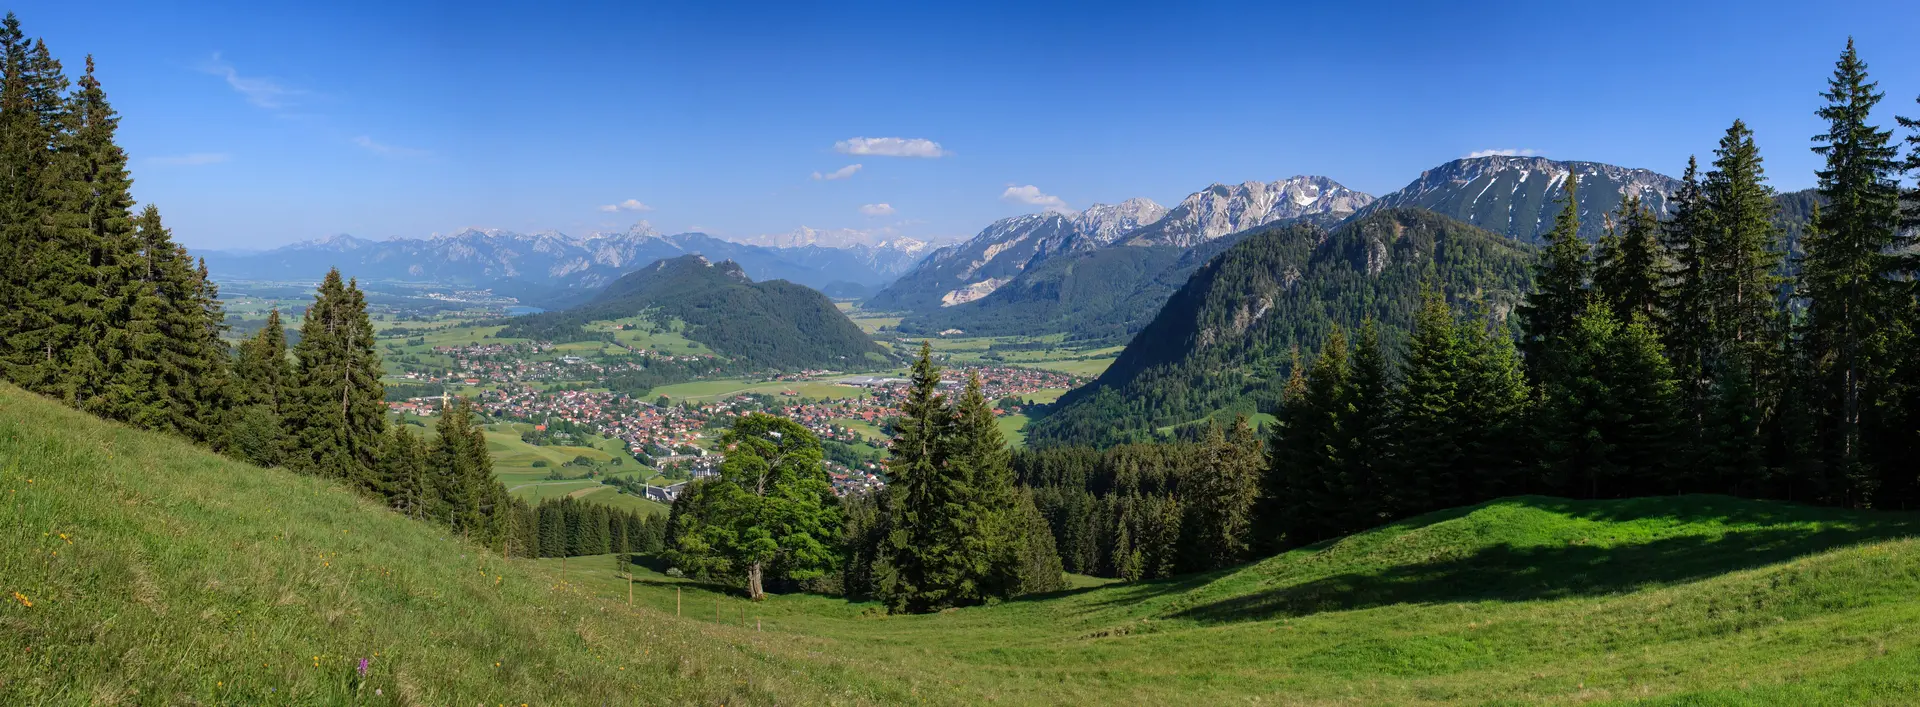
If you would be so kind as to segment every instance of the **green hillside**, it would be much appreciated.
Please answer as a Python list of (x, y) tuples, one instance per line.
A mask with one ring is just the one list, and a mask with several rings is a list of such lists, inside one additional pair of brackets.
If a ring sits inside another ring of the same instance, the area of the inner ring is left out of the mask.
[(613, 336), (594, 323), (646, 317), (656, 329), (669, 330), (754, 368), (801, 369), (805, 368), (866, 369), (888, 362), (886, 353), (824, 295), (809, 288), (781, 280), (753, 282), (737, 262), (712, 263), (696, 254), (658, 261), (629, 273), (610, 284), (589, 303), (569, 310), (514, 317), (496, 336), (558, 341), (602, 340)]
[(404, 519), (325, 481), (230, 462), (171, 439), (102, 422), (8, 387), (0, 387), (0, 644), (0, 703), (9, 704), (1216, 704), (1910, 704), (1920, 681), (1920, 569), (1919, 516), (1695, 496), (1596, 502), (1524, 497), (1436, 513), (1227, 571), (1158, 582), (1089, 587), (1046, 597), (922, 616), (885, 616), (869, 604), (811, 595), (776, 596), (758, 605), (642, 570), (631, 609), (610, 557), (506, 561), (478, 554), (434, 525)]
[(1379, 322), (1389, 344), (1396, 345), (1410, 325), (1423, 286), (1431, 284), (1459, 305), (1503, 313), (1517, 303), (1529, 280), (1530, 250), (1504, 237), (1428, 211), (1391, 208), (1356, 219), (1329, 233), (1312, 224), (1292, 224), (1254, 233), (1200, 267), (1095, 382), (1062, 396), (1059, 409), (1034, 423), (1029, 434), (1037, 442), (1105, 445), (1149, 436), (1155, 428), (1178, 425), (1210, 416), (1273, 410), (1295, 350), (1312, 353), (1336, 326), (1354, 330), (1369, 316)]

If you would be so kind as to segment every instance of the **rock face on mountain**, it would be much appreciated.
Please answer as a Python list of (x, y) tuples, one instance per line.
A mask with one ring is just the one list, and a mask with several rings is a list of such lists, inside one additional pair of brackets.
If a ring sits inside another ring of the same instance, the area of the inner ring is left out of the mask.
[[(1002, 305), (993, 294), (1010, 287), (1025, 293), (1012, 299), (1046, 305), (1047, 293), (1079, 292), (1109, 299), (1130, 295), (1141, 282), (1125, 281), (1124, 271), (1136, 272), (1141, 281), (1150, 281), (1184, 252), (1232, 234), (1272, 223), (1309, 218), (1337, 221), (1373, 201), (1371, 196), (1351, 190), (1324, 176), (1298, 176), (1269, 183), (1252, 181), (1237, 185), (1216, 184), (1188, 196), (1172, 210), (1138, 197), (1113, 205), (1097, 204), (1082, 212), (1032, 214), (999, 220), (967, 242), (940, 249), (868, 302), (869, 307), (921, 313), (932, 319), (964, 321), (937, 329), (966, 328), (967, 316), (942, 314), (939, 310), (967, 305), (985, 309)], [(1043, 274), (1044, 283), (1023, 280), (1024, 274), (1061, 257), (1093, 258), (1089, 266), (1107, 291), (1099, 292), (1061, 280), (1080, 268), (1059, 265)], [(1092, 256), (1098, 251), (1120, 247), (1162, 249), (1158, 252)], [(1031, 315), (992, 316), (1005, 322), (1034, 320)], [(1071, 305), (1052, 309), (1070, 313), (1084, 308)], [(1028, 295), (1043, 293), (1038, 300)]]
[(736, 243), (697, 233), (662, 235), (643, 222), (623, 232), (597, 232), (581, 238), (551, 231), (523, 234), (505, 230), (472, 228), (430, 238), (372, 241), (341, 234), (258, 253), (206, 253), (211, 269), (223, 278), (301, 280), (318, 278), (330, 266), (337, 266), (363, 280), (389, 280), (435, 282), (501, 290), (505, 295), (518, 291), (572, 292), (578, 298), (611, 282), (636, 267), (665, 258), (694, 254), (735, 262), (759, 279), (783, 279), (818, 288), (849, 285), (867, 288), (885, 284), (912, 267), (930, 249), (925, 242), (904, 238), (840, 248), (811, 244), (781, 248)]
[[(1005, 220), (945, 258), (937, 252), (869, 305), (914, 312), (899, 326), (904, 333), (929, 334), (956, 329), (979, 335), (1067, 333), (1072, 340), (1122, 342), (1145, 323), (1196, 268), (1248, 233), (1273, 224), (1309, 221), (1331, 225), (1373, 200), (1326, 177), (1300, 176), (1269, 183), (1217, 184), (1190, 195), (1170, 211), (1139, 198), (1114, 206), (1099, 205), (1078, 214), (1039, 214)], [(970, 271), (974, 263), (988, 263)]]
[(1455, 160), (1426, 171), (1404, 189), (1385, 195), (1359, 211), (1361, 215), (1383, 209), (1411, 207), (1429, 210), (1524, 242), (1539, 243), (1551, 227), (1569, 174), (1579, 175), (1577, 195), (1581, 213), (1581, 235), (1596, 241), (1605, 229), (1605, 216), (1614, 213), (1627, 195), (1638, 195), (1645, 206), (1664, 218), (1668, 213), (1668, 198), (1679, 189), (1680, 181), (1656, 172), (1592, 162), (1551, 160), (1540, 157), (1493, 156)]
[(1016, 277), (1030, 265), (1062, 253), (1089, 250), (1106, 245), (1125, 232), (1163, 216), (1166, 210), (1146, 199), (1130, 199), (1118, 205), (1096, 205), (1083, 212), (1065, 214), (1048, 212), (1012, 217), (994, 222), (970, 240), (938, 249), (880, 293), (866, 300), (868, 307), (891, 310), (924, 311), (953, 306), (980, 299)]
[(700, 255), (685, 255), (640, 266), (606, 286), (587, 304), (565, 310), (513, 318), (497, 336), (555, 341), (592, 339), (599, 335), (584, 329), (583, 324), (646, 315), (662, 326), (679, 326), (684, 336), (751, 367), (783, 369), (862, 369), (890, 362), (890, 357), (822, 293), (794, 283), (779, 280), (755, 282), (740, 264), (730, 261), (713, 261)]
[(1186, 248), (1227, 235), (1275, 222), (1327, 215), (1343, 217), (1365, 207), (1374, 200), (1370, 195), (1353, 191), (1328, 178), (1319, 176), (1296, 176), (1270, 183), (1251, 181), (1236, 185), (1215, 184), (1190, 195), (1150, 227), (1126, 235), (1125, 242), (1130, 245), (1163, 245)]
[(1099, 379), (1062, 397), (1056, 409), (1029, 428), (1030, 439), (1047, 443), (1109, 444), (1152, 437), (1159, 429), (1218, 415), (1270, 410), (1285, 382), (1292, 350), (1314, 351), (1335, 326), (1355, 329), (1367, 318), (1375, 319), (1390, 346), (1403, 339), (1424, 282), (1433, 284), (1464, 309), (1483, 307), (1498, 317), (1510, 312), (1528, 286), (1533, 247), (1428, 211), (1408, 208), (1380, 210), (1352, 219), (1330, 232), (1310, 221), (1276, 224), (1254, 232), (1195, 270)]

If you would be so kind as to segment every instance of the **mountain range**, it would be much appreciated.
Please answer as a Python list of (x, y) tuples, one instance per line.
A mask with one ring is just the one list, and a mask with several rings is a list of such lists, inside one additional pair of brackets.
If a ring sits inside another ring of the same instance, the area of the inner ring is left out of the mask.
[(935, 251), (914, 269), (867, 302), (869, 308), (912, 311), (899, 327), (906, 333), (926, 334), (955, 329), (981, 335), (1069, 332), (1081, 340), (1116, 339), (1130, 333), (1129, 325), (1150, 315), (1193, 269), (1231, 242), (1229, 236), (1268, 224), (1305, 219), (1339, 220), (1373, 199), (1322, 176), (1298, 176), (1270, 183), (1251, 181), (1236, 185), (1215, 184), (1190, 195), (1170, 210), (1141, 197), (1113, 205), (1096, 205), (1083, 212), (1034, 214), (997, 221), (971, 240)]
[(597, 232), (581, 238), (550, 230), (527, 234), (504, 230), (472, 228), (423, 239), (398, 238), (376, 241), (341, 234), (256, 253), (206, 252), (209, 268), (223, 279), (280, 280), (316, 280), (328, 266), (336, 266), (362, 280), (432, 282), (487, 288), (545, 306), (581, 301), (628, 272), (658, 260), (692, 254), (735, 262), (756, 280), (784, 279), (841, 296), (861, 296), (905, 273), (932, 249), (926, 242), (905, 238), (835, 247), (811, 243), (787, 247), (752, 245), (723, 240), (701, 233), (661, 235), (643, 221), (624, 232)]

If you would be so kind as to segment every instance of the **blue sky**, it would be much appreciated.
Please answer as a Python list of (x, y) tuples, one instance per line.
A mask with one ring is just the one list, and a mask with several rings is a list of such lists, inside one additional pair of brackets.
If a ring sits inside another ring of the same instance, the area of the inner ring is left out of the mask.
[(1849, 34), (1888, 93), (1882, 116), (1920, 114), (1920, 4), (1905, 2), (1318, 3), (1004, 4), (624, 3), (597, 8), (498, 3), (264, 3), (30, 2), (9, 6), (77, 73), (87, 52), (123, 119), (121, 141), (133, 157), (137, 198), (159, 204), (182, 243), (201, 248), (260, 248), (341, 232), (372, 238), (427, 235), (471, 225), (580, 233), (648, 220), (665, 233), (697, 229), (732, 238), (810, 228), (889, 229), (908, 236), (946, 238), (971, 235), (995, 218), (1033, 211), (1048, 197), (1075, 208), (1142, 195), (1168, 205), (1209, 184), (1319, 173), (1375, 195), (1403, 187), (1424, 169), (1480, 150), (1529, 150), (1552, 158), (1594, 160), (1679, 174), (1689, 153), (1706, 154), (1733, 118), (1754, 127), (1776, 187), (1811, 186), (1817, 94)]

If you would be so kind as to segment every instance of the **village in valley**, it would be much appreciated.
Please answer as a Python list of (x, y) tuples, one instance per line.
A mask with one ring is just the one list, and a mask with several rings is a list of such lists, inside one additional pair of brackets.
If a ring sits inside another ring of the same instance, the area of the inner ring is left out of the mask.
[[(669, 505), (689, 481), (716, 474), (725, 454), (719, 437), (737, 416), (758, 412), (790, 418), (817, 435), (826, 451), (827, 471), (837, 495), (862, 492), (885, 486), (884, 459), (890, 421), (909, 386), (904, 369), (851, 373), (828, 370), (744, 373), (729, 368), (727, 360), (714, 354), (656, 348), (618, 339), (591, 344), (489, 339), (487, 329), (464, 331), (475, 339), (445, 343), (449, 327), (423, 327), (408, 321), (382, 330), (391, 411), (400, 417), (433, 418), (453, 396), (466, 397), (497, 427), (522, 431), (520, 440), (527, 445), (577, 445), (586, 437), (613, 441), (651, 472), (611, 474), (589, 469), (583, 475), (652, 501)], [(1003, 428), (1016, 435), (1029, 409), (1087, 381), (1086, 377), (1042, 368), (973, 361), (953, 363), (942, 372), (941, 387), (955, 395), (976, 375)], [(695, 380), (643, 388), (632, 383), (663, 364), (701, 372)], [(573, 479), (556, 469), (544, 481), (556, 484)], [(628, 326), (615, 324), (610, 331), (625, 331)]]

